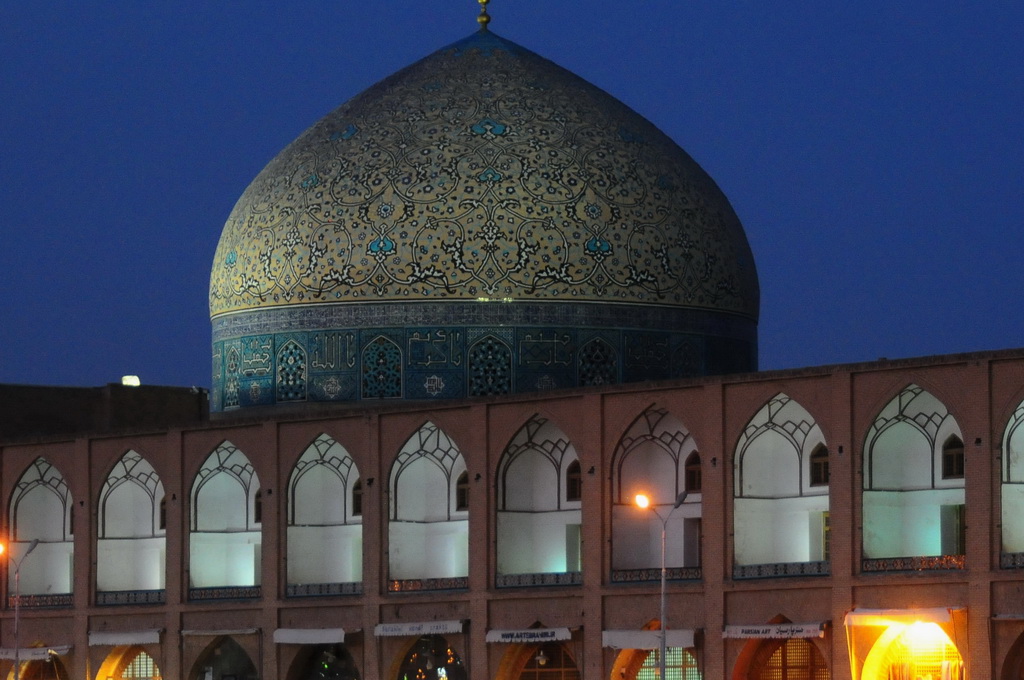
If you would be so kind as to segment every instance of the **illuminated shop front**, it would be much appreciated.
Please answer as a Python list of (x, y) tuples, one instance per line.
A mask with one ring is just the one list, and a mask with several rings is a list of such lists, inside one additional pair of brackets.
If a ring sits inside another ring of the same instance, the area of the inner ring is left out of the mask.
[(962, 680), (966, 677), (965, 664), (967, 639), (966, 632), (966, 608), (928, 608), (924, 609), (854, 609), (844, 618), (851, 663), (851, 677), (855, 680)]

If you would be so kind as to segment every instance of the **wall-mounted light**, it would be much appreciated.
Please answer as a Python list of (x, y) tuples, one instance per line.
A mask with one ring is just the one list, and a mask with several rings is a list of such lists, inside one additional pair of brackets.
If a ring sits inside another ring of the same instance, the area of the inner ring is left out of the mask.
[(478, 481), (481, 479), (481, 475), (480, 473), (476, 473), (474, 479), (474, 481)]
[(587, 473), (592, 475), (593, 474), (595, 473), (595, 466), (591, 466), (588, 470)]
[(536, 661), (539, 666), (544, 666), (548, 663), (548, 658), (543, 649), (541, 649), (536, 656)]
[(368, 487), (372, 486), (374, 482), (374, 478), (368, 478), (367, 481), (367, 487)]

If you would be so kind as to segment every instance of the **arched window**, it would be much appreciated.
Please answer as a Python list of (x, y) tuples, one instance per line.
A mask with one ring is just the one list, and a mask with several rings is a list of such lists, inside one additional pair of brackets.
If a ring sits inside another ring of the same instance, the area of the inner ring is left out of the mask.
[(363, 512), (363, 489), (362, 480), (360, 479), (355, 482), (352, 486), (352, 516), (361, 516)]
[[(701, 675), (695, 658), (689, 650), (677, 647), (666, 647), (666, 678), (679, 678), (683, 680), (701, 680)], [(648, 653), (636, 675), (636, 680), (656, 680), (660, 673), (660, 650), (654, 649)]]
[(582, 497), (582, 486), (581, 467), (578, 460), (574, 460), (568, 466), (566, 472), (566, 501), (581, 501)]
[(812, 643), (805, 639), (794, 638), (784, 641), (767, 642), (762, 646), (752, 661), (750, 678), (754, 680), (784, 680), (790, 678), (797, 678), (811, 680), (830, 680), (830, 671), (822, 655)]
[(576, 663), (561, 644), (550, 642), (541, 646), (539, 650), (529, 658), (519, 676), (519, 680), (579, 680), (580, 676)]
[(701, 461), (699, 452), (695, 451), (686, 458), (684, 469), (684, 488), (687, 493), (700, 493), (702, 486), (702, 480)]
[(140, 651), (124, 669), (120, 674), (120, 678), (124, 680), (160, 680), (161, 676), (159, 669), (152, 657), (144, 651)]
[(830, 477), (829, 464), (829, 456), (828, 449), (823, 444), (819, 444), (812, 452), (810, 458), (810, 486), (828, 486)]
[(964, 477), (964, 446), (960, 438), (955, 435), (951, 435), (945, 442), (942, 449), (942, 479), (959, 479)]
[(468, 472), (464, 471), (458, 478), (456, 484), (456, 511), (465, 511), (469, 509), (469, 481)]
[(449, 680), (466, 680), (468, 675), (460, 657), (456, 651), (450, 646), (445, 638), (437, 635), (423, 636), (416, 642), (403, 661), (397, 677), (406, 678), (439, 678), (443, 677)]

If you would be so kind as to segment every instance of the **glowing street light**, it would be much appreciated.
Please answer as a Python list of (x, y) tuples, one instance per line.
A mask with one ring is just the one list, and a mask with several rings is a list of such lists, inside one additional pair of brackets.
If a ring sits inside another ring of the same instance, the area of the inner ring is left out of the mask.
[(673, 512), (685, 502), (688, 494), (684, 491), (678, 495), (671, 509), (663, 515), (645, 494), (637, 494), (635, 498), (636, 505), (641, 509), (650, 509), (662, 523), (661, 536), (660, 602), (660, 654), (659, 658), (660, 680), (666, 680), (667, 625), (666, 616), (666, 543), (667, 523)]
[[(24, 554), (19, 558), (8, 557), (8, 562), (14, 564), (15, 594), (14, 639), (15, 652), (14, 650), (14, 680), (20, 680), (20, 639), (19, 635), (20, 613), (20, 568), (23, 561), (39, 544), (39, 539), (33, 539)], [(0, 542), (0, 554), (6, 552), (7, 546)]]

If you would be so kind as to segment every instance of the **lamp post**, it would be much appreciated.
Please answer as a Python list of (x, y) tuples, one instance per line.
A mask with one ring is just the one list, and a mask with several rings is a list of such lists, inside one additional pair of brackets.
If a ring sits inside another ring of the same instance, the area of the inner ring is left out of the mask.
[(684, 491), (677, 496), (673, 506), (663, 515), (645, 494), (637, 494), (635, 499), (636, 505), (642, 509), (650, 508), (661, 522), (661, 556), (660, 579), (660, 653), (659, 658), (660, 680), (666, 680), (667, 625), (666, 616), (666, 543), (667, 523), (674, 511), (684, 503), (688, 494)]
[[(39, 544), (39, 539), (33, 539), (25, 552), (20, 558), (16, 559), (9, 557), (8, 562), (14, 564), (15, 595), (14, 638), (14, 680), (20, 680), (20, 639), (19, 635), (20, 615), (20, 568), (23, 561)], [(6, 547), (0, 543), (0, 554), (4, 551)]]

